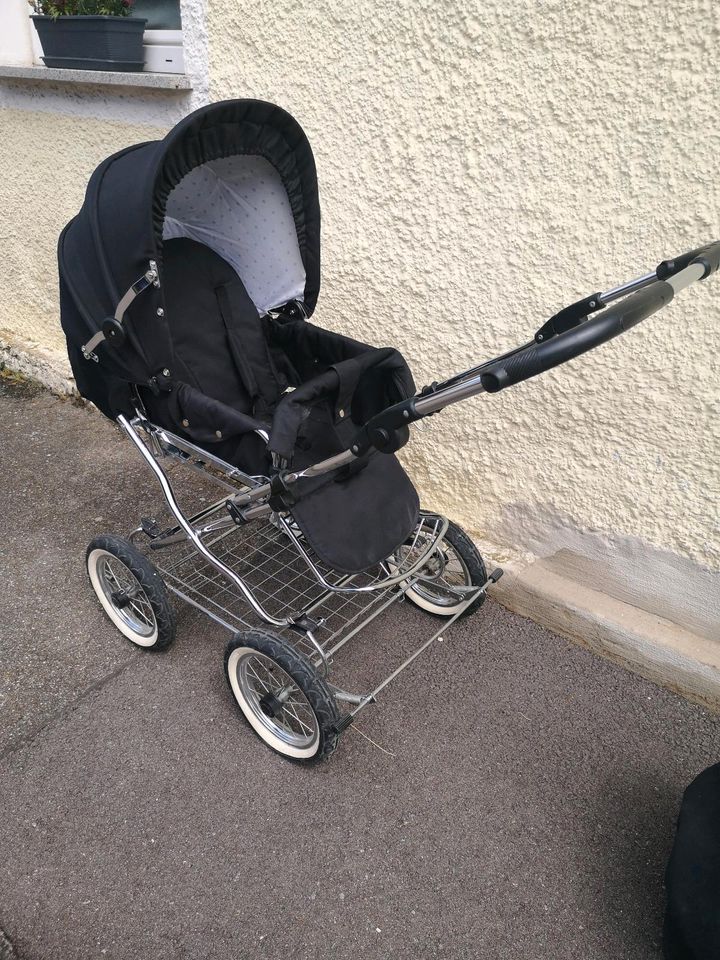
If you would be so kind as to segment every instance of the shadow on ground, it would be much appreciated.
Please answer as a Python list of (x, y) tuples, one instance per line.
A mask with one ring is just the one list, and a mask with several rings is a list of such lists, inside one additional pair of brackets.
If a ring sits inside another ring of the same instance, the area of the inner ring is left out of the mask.
[[(43, 393), (21, 396), (10, 388), (0, 399), (3, 447), (1, 572), (4, 589), (0, 678), (0, 918), (21, 960), (209, 958), (524, 958), (642, 960), (659, 957), (663, 872), (682, 789), (703, 767), (718, 759), (718, 718), (490, 603), (429, 651), (345, 737), (331, 762), (313, 770), (287, 763), (265, 749), (241, 721), (221, 674), (224, 633), (192, 611), (181, 614), (177, 643), (164, 655), (143, 654), (131, 648), (101, 615), (84, 580), (84, 545), (99, 531), (126, 532), (155, 500), (155, 490), (133, 451), (103, 418)], [(421, 612), (405, 608), (379, 621), (349, 653), (346, 669), (360, 675), (400, 656), (427, 622)]]

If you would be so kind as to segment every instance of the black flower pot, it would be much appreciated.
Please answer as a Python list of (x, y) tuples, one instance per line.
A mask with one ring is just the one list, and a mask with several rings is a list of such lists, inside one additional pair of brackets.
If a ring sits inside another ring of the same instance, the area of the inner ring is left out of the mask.
[(56, 18), (42, 15), (32, 15), (43, 50), (43, 61), (47, 67), (115, 71), (142, 71), (144, 62), (143, 35), (147, 20), (142, 18), (114, 16), (60, 16)]

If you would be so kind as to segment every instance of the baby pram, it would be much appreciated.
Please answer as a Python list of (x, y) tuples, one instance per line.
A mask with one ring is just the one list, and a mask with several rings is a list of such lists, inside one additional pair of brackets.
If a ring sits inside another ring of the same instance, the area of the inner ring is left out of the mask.
[[(224, 663), (231, 690), (247, 721), (267, 744), (285, 756), (309, 762), (331, 754), (341, 734), (393, 679), (444, 634), (452, 621), (477, 609), (501, 570), (487, 574), (480, 554), (461, 529), (438, 514), (420, 509), (417, 492), (394, 454), (409, 440), (411, 424), (482, 392), (494, 393), (557, 366), (627, 330), (668, 303), (677, 291), (718, 269), (720, 242), (698, 248), (625, 285), (592, 295), (556, 313), (525, 346), (418, 391), (404, 358), (393, 348), (378, 349), (310, 324), (320, 285), (320, 216), (315, 165), (308, 141), (297, 122), (281, 108), (260, 101), (234, 100), (197, 110), (161, 140), (132, 146), (102, 162), (89, 182), (83, 208), (60, 235), (59, 254), (62, 323), (79, 392), (117, 422), (155, 475), (172, 517), (164, 526), (156, 516), (145, 517), (126, 539), (99, 535), (87, 547), (88, 576), (100, 602), (115, 627), (138, 646), (159, 650), (173, 642), (175, 622), (169, 591), (231, 630)], [(329, 669), (346, 643), (404, 599), (441, 618), (408, 657), (372, 688), (356, 692), (332, 683)], [(197, 510), (182, 510), (169, 480), (173, 465), (198, 473), (222, 491)]]

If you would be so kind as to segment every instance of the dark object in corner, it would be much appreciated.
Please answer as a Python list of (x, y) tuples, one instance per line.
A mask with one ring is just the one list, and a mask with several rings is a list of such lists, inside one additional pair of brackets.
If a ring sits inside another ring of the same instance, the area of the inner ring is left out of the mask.
[(675, 841), (666, 872), (667, 902), (663, 938), (663, 949), (665, 960), (718, 960), (720, 956), (720, 762), (703, 771), (686, 789), (680, 811)]

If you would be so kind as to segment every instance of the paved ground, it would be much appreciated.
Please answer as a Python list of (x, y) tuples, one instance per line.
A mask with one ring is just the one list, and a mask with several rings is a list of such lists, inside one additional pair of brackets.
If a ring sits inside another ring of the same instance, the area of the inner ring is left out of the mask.
[[(703, 767), (718, 759), (719, 719), (490, 603), (408, 672), (359, 726), (382, 750), (351, 730), (330, 762), (314, 770), (291, 765), (267, 751), (241, 722), (222, 676), (223, 631), (192, 613), (180, 614), (178, 641), (166, 655), (143, 654), (130, 647), (103, 618), (84, 580), (83, 547), (97, 531), (125, 532), (154, 500), (154, 489), (129, 446), (101, 417), (40, 392), (6, 388), (0, 398), (2, 469), (0, 558), (3, 605), (0, 628), (0, 922), (22, 960), (230, 958), (525, 958), (639, 960), (659, 957), (663, 872), (682, 789)], [(352, 665), (360, 673), (398, 655), (428, 622), (420, 612), (404, 610), (383, 622), (356, 648)]]

